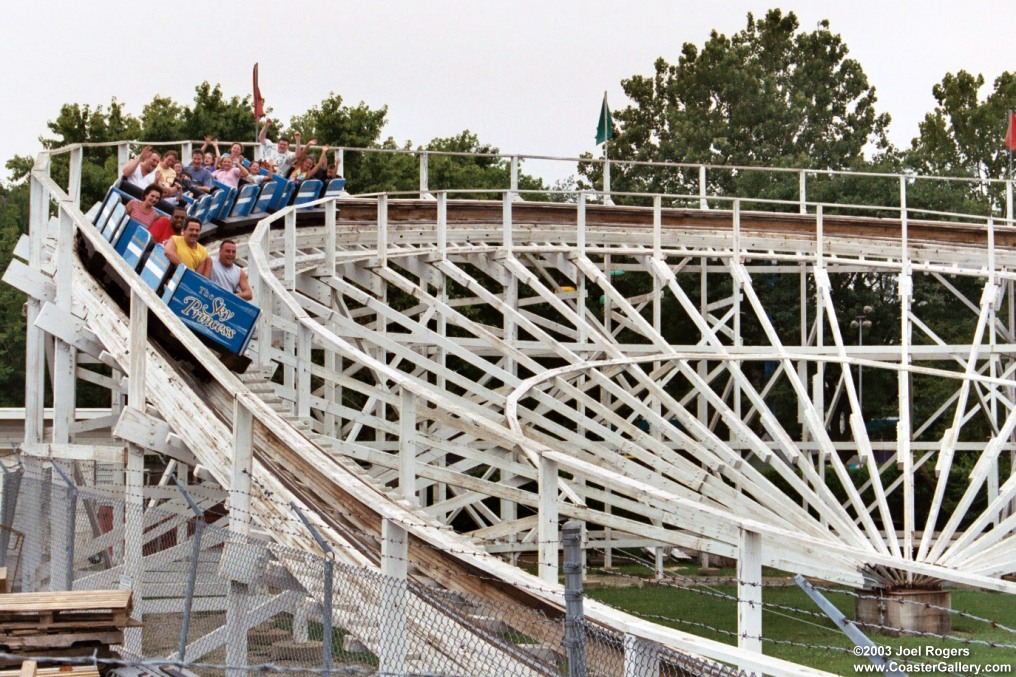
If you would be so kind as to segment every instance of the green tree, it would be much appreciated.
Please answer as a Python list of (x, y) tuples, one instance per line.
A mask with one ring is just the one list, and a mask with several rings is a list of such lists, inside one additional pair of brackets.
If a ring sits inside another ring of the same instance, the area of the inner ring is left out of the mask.
[[(373, 110), (363, 101), (356, 106), (344, 106), (342, 97), (332, 92), (320, 104), (291, 119), (289, 133), (300, 131), (305, 142), (315, 139), (324, 145), (372, 148), (378, 148), (382, 129), (386, 123), (387, 105)], [(361, 176), (361, 169), (366, 164), (383, 164), (371, 153), (365, 157), (358, 153), (345, 153), (343, 174), (359, 192), (371, 192), (379, 189), (375, 187), (376, 176)], [(392, 148), (398, 147), (390, 138), (385, 145)]]
[[(20, 406), (24, 403), (25, 321), (21, 311), (26, 300), (22, 292), (6, 284), (0, 284), (0, 351), (6, 356), (0, 363), (0, 406)], [(26, 184), (9, 188), (0, 186), (0, 270), (6, 270), (13, 256), (13, 250), (20, 236), (27, 231), (28, 209), (28, 190)]]
[(223, 94), (220, 85), (211, 85), (206, 80), (196, 87), (193, 105), (182, 110), (181, 134), (174, 139), (184, 138), (194, 140), (203, 139), (205, 135), (216, 137), (223, 141), (254, 141), (256, 137), (251, 96), (241, 98), (235, 95), (227, 99)]
[[(984, 76), (961, 71), (948, 74), (931, 90), (937, 102), (935, 109), (926, 115), (919, 128), (919, 136), (914, 138), (905, 160), (915, 173), (981, 179), (999, 179), (1007, 176), (1009, 158), (1004, 143), (1008, 111), (1016, 107), (1016, 73), (1005, 72), (995, 79), (993, 92), (982, 98), (980, 93), (985, 83)], [(932, 209), (957, 212), (964, 211), (985, 214), (1004, 200), (1004, 188), (1000, 185), (989, 190), (979, 183), (936, 183), (927, 185), (921, 198)]]
[[(746, 28), (730, 38), (714, 31), (701, 49), (687, 42), (676, 65), (658, 58), (652, 76), (636, 75), (621, 82), (625, 92), (634, 104), (614, 114), (621, 130), (610, 143), (610, 156), (620, 160), (657, 161), (735, 165), (843, 168), (864, 165), (864, 149), (870, 145), (883, 151), (889, 147), (885, 132), (890, 116), (875, 111), (876, 95), (859, 63), (847, 57), (848, 49), (840, 36), (831, 32), (827, 20), (810, 32), (800, 31), (797, 16), (774, 8), (758, 21), (749, 13)], [(681, 192), (696, 184), (697, 176), (643, 167), (617, 167), (612, 183), (615, 189)], [(737, 176), (716, 174), (714, 189), (730, 188)], [(584, 164), (579, 171), (599, 185), (599, 168)], [(770, 178), (768, 182), (793, 184), (793, 176), (784, 181)]]

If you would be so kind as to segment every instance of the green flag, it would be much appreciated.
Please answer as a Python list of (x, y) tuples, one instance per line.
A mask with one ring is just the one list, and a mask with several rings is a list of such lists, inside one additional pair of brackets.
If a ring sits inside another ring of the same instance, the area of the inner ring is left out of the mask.
[(605, 91), (597, 129), (596, 140), (596, 145), (603, 144), (614, 136), (612, 118), (607, 101), (607, 94)]

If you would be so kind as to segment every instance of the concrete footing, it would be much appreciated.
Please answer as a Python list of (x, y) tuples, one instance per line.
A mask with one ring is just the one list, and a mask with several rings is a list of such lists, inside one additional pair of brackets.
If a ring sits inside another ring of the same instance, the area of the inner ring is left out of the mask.
[(900, 631), (912, 631), (944, 634), (951, 631), (951, 592), (940, 590), (903, 590), (888, 592), (868, 590), (855, 600), (855, 618), (859, 624), (877, 633), (892, 636), (900, 636), (908, 633)]

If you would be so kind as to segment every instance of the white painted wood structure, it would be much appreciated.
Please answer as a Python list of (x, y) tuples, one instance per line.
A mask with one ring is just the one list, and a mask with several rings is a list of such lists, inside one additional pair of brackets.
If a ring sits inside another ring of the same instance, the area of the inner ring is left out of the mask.
[[(127, 375), (126, 386), (109, 376), (115, 402), (128, 391), (114, 447), (126, 448), (126, 496), (138, 507), (150, 491), (134, 477), (145, 450), (168, 451), (180, 464), (196, 464), (228, 494), (237, 538), (256, 528), (282, 545), (318, 552), (313, 540), (289, 529), (284, 505), (299, 504), (344, 562), (401, 577), (419, 574), (446, 588), (534, 607), (563, 608), (557, 573), (559, 521), (584, 520), (591, 550), (638, 544), (741, 558), (744, 573), (756, 578), (762, 565), (859, 587), (941, 580), (1013, 594), (1016, 586), (1001, 576), (1016, 571), (1016, 478), (1007, 472), (1015, 453), (1016, 236), (1010, 224), (967, 216), (953, 222), (916, 220), (903, 208), (895, 218), (829, 216), (828, 206), (794, 202), (782, 213), (750, 211), (754, 205), (706, 194), (703, 167), (701, 196), (640, 196), (642, 206), (596, 206), (579, 193), (569, 205), (517, 201), (516, 183), (490, 201), (461, 200), (428, 184), (423, 154), (420, 189), (437, 200), (382, 195), (321, 202), (266, 217), (239, 241), (261, 316), (251, 351), (255, 365), (240, 379), (225, 369), (139, 281), (132, 285), (127, 315), (72, 255), (72, 234), (90, 241), (123, 279), (133, 279), (71, 198), (79, 189), (55, 184), (44, 152), (32, 172), (32, 228), (24, 254), (3, 277), (29, 294), (25, 448), (88, 454), (74, 439), (74, 402), (62, 401), (49, 436), (41, 425), (47, 336), (56, 339), (55, 379), (83, 378), (77, 351)], [(624, 634), (626, 647), (663, 646), (770, 674), (819, 674), (760, 654), (756, 640), (736, 648), (644, 622), (588, 602), (588, 619)], [(462, 627), (457, 635), (381, 647), (368, 630), (358, 638), (395, 668), (482, 673), (514, 654)], [(900, 325), (893, 344), (853, 344), (843, 290), (875, 284)], [(261, 603), (237, 574), (225, 602), (233, 623), (204, 645), (240, 638)], [(442, 612), (411, 594), (392, 604), (398, 623), (419, 625), (407, 638), (429, 636), (424, 617)], [(892, 435), (875, 435), (855, 377), (861, 367), (869, 389), (881, 382), (880, 418), (896, 417)], [(149, 315), (164, 324), (187, 353), (176, 360), (146, 335)], [(143, 578), (136, 519), (127, 516), (125, 573)], [(516, 555), (537, 552), (540, 577), (530, 577), (491, 553)], [(951, 298), (952, 322), (921, 316), (931, 296)], [(746, 637), (765, 636), (751, 603), (742, 608)], [(934, 470), (928, 506), (915, 506), (918, 480)], [(209, 378), (197, 379), (187, 363), (204, 364)], [(335, 624), (352, 628), (355, 619), (336, 611)], [(58, 218), (47, 219), (49, 199), (57, 200)], [(377, 612), (364, 594), (358, 613)], [(58, 151), (81, 160), (78, 146)]]

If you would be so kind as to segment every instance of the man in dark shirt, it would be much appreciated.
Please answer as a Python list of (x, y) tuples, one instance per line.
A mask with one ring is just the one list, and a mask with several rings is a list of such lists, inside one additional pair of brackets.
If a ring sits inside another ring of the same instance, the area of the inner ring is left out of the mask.
[(183, 168), (181, 182), (186, 190), (191, 193), (194, 197), (200, 197), (212, 192), (212, 173), (203, 166), (203, 153), (199, 150), (195, 150), (192, 154), (192, 164)]

